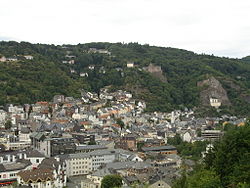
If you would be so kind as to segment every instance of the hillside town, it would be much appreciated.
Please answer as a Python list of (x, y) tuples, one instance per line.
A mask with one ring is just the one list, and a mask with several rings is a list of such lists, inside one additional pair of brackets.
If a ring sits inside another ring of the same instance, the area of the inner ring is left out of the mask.
[(179, 154), (176, 147), (168, 143), (169, 139), (179, 134), (183, 142), (193, 143), (198, 142), (209, 142), (208, 147), (212, 147), (212, 143), (223, 135), (223, 131), (215, 128), (217, 124), (221, 122), (241, 125), (245, 120), (232, 116), (195, 118), (194, 111), (187, 109), (182, 111), (178, 110), (167, 113), (160, 112), (150, 113), (145, 112), (147, 104), (142, 100), (135, 99), (131, 93), (120, 90), (111, 92), (109, 86), (101, 89), (99, 94), (81, 90), (81, 98), (76, 99), (62, 95), (55, 95), (52, 102), (39, 101), (34, 104), (16, 105), (11, 104), (1, 107), (0, 112), (0, 186), (14, 186), (40, 188), (63, 187), (86, 188), (100, 188), (102, 180), (106, 175), (119, 174), (122, 178), (123, 187), (131, 187), (135, 185), (147, 185), (151, 188), (158, 187), (170, 188), (173, 181), (181, 176), (181, 167), (184, 163), (190, 171), (194, 165), (194, 160), (184, 158)]

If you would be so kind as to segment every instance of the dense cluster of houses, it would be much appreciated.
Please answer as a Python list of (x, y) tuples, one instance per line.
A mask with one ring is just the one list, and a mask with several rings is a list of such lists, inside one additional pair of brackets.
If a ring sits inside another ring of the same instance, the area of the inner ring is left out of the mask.
[(167, 144), (168, 138), (180, 134), (183, 141), (191, 142), (207, 140), (217, 140), (223, 133), (219, 130), (211, 130), (219, 121), (226, 120), (231, 123), (238, 124), (245, 120), (234, 117), (210, 118), (194, 118), (193, 110), (175, 111), (168, 113), (144, 113), (146, 105), (144, 101), (134, 99), (131, 93), (121, 90), (110, 92), (108, 87), (104, 87), (98, 94), (82, 90), (80, 99), (59, 95), (55, 95), (52, 102), (41, 101), (34, 104), (27, 104), (20, 106), (10, 104), (0, 108), (0, 185), (8, 185), (14, 182), (22, 186), (43, 188), (58, 187), (65, 187), (100, 188), (103, 177), (110, 174), (119, 174), (123, 179), (123, 185), (128, 187), (135, 184), (149, 184), (151, 188), (160, 185), (164, 187), (170, 187), (173, 180), (180, 176), (180, 166), (183, 160), (179, 156), (175, 147)]

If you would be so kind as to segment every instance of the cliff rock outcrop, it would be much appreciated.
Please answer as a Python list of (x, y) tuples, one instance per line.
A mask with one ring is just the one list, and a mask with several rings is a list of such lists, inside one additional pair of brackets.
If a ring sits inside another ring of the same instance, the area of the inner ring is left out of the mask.
[(231, 103), (229, 99), (226, 91), (222, 86), (220, 82), (215, 78), (214, 77), (210, 77), (209, 79), (198, 82), (197, 85), (199, 87), (204, 87), (204, 91), (203, 89), (200, 93), (200, 96), (201, 104), (207, 106), (211, 105), (210, 104), (210, 98), (217, 99), (221, 102), (222, 105), (231, 105)]
[(159, 79), (163, 82), (167, 82), (167, 78), (163, 75), (163, 70), (162, 72), (161, 66), (157, 66), (152, 64), (151, 62), (148, 67), (144, 67), (143, 69), (148, 72), (150, 73), (155, 77)]

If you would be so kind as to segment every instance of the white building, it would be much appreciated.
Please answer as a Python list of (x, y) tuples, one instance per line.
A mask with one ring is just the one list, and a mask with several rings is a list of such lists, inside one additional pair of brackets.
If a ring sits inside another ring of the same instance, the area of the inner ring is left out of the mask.
[(219, 108), (221, 105), (221, 103), (219, 99), (214, 98), (210, 98), (210, 104), (212, 107)]
[(92, 159), (90, 155), (86, 153), (79, 153), (75, 154), (69, 154), (68, 158), (64, 161), (66, 161), (66, 172), (67, 176), (72, 176), (88, 174), (91, 172), (92, 172)]
[(101, 188), (101, 182), (103, 178), (107, 175), (113, 174), (106, 168), (102, 168), (104, 169), (101, 169), (97, 171), (92, 174), (87, 175), (87, 177), (92, 183), (92, 184), (96, 185), (96, 188)]
[(107, 150), (98, 150), (87, 153), (83, 153), (69, 154), (65, 160), (66, 162), (66, 170), (67, 176), (85, 175), (90, 173), (98, 169), (101, 165), (111, 163), (118, 159), (120, 154), (119, 153), (120, 150), (111, 150), (105, 149)]
[(0, 62), (6, 62), (7, 60), (5, 56), (1, 56), (3, 57), (0, 57)]
[(29, 55), (25, 55), (24, 58), (28, 60), (33, 60), (33, 56)]
[(24, 142), (15, 141), (17, 142), (11, 142), (7, 141), (6, 143), (2, 143), (5, 145), (7, 151), (8, 150), (19, 150), (24, 149), (30, 147), (30, 143)]
[(89, 65), (88, 68), (90, 70), (94, 70), (95, 69), (95, 65)]
[(19, 141), (22, 142), (28, 142), (26, 143), (31, 144), (30, 134), (31, 134), (30, 130), (27, 128), (23, 127), (19, 133)]
[(115, 150), (96, 150), (98, 151), (91, 152), (92, 160), (92, 166), (94, 171), (98, 169), (102, 164), (105, 164), (114, 162), (116, 158), (116, 154)]
[(133, 68), (134, 66), (134, 62), (127, 62), (127, 67), (129, 68)]
[(81, 74), (80, 72), (80, 77), (88, 77), (88, 73), (86, 72), (82, 72)]
[(182, 136), (182, 140), (185, 142), (191, 142), (192, 138), (192, 136), (190, 132), (188, 131), (186, 131)]

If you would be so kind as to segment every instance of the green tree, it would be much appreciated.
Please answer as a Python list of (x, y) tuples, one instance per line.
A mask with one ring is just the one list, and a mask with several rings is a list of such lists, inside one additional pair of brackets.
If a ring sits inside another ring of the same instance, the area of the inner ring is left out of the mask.
[(182, 173), (182, 176), (174, 182), (173, 187), (174, 188), (186, 188), (187, 186), (187, 177), (185, 169)]
[(33, 110), (31, 105), (28, 110), (28, 116), (30, 116), (30, 114)]
[(10, 129), (12, 126), (12, 122), (9, 120), (8, 119), (5, 123), (5, 129)]
[(196, 130), (197, 136), (200, 137), (201, 137), (201, 129), (200, 128)]
[(178, 134), (177, 134), (172, 138), (169, 137), (167, 141), (169, 145), (170, 144), (175, 146), (178, 145), (179, 145), (183, 142), (180, 135)]
[(222, 187), (219, 176), (213, 171), (211, 170), (202, 170), (195, 173), (195, 174), (189, 177), (188, 176), (187, 183), (187, 188), (222, 188)]
[(209, 168), (213, 165), (213, 161), (215, 157), (215, 152), (214, 154), (213, 148), (210, 148), (206, 154), (205, 153), (204, 163), (206, 168)]
[(142, 151), (141, 148), (146, 144), (143, 142), (137, 142), (137, 149), (138, 151)]
[(116, 120), (116, 122), (119, 126), (120, 124), (120, 126), (122, 130), (125, 126), (124, 122), (119, 118)]
[(206, 156), (205, 161), (206, 169), (213, 169), (219, 176), (224, 187), (225, 186), (236, 186), (241, 183), (250, 184), (250, 153), (250, 124), (248, 121), (245, 126), (239, 127), (235, 127), (227, 131), (221, 141), (214, 145), (213, 151), (209, 153), (209, 161)]
[(101, 188), (110, 188), (121, 187), (122, 185), (122, 180), (121, 176), (117, 175), (113, 174), (115, 175), (107, 175), (102, 179), (101, 184)]
[(96, 142), (95, 141), (91, 141), (87, 144), (90, 145), (96, 145)]

